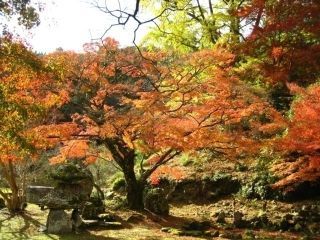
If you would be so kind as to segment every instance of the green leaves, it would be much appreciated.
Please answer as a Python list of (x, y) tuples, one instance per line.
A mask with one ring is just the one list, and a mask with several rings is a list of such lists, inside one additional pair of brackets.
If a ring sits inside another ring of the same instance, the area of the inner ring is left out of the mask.
[(5, 16), (9, 18), (13, 16), (18, 16), (18, 23), (28, 29), (32, 29), (31, 28), (40, 24), (39, 14), (38, 13), (41, 9), (37, 8), (32, 4), (30, 0), (1, 0), (0, 3), (0, 14)]

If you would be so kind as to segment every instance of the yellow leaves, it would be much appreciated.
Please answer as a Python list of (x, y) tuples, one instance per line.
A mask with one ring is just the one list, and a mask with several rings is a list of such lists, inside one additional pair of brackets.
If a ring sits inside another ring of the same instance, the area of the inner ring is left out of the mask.
[[(42, 58), (30, 51), (21, 43), (5, 40), (2, 37), (0, 47), (0, 67), (1, 71), (0, 82), (0, 113), (3, 117), (0, 120), (0, 135), (1, 137), (0, 148), (8, 148), (8, 141), (16, 147), (10, 152), (21, 160), (28, 154), (29, 159), (31, 154), (36, 155), (35, 149), (46, 149), (54, 146), (58, 142), (47, 138), (49, 133), (43, 129), (37, 128), (46, 118), (49, 111), (54, 113), (54, 107), (57, 107), (69, 100), (69, 95), (65, 84), (63, 89), (59, 88), (59, 83), (54, 79), (54, 75), (47, 67)], [(6, 44), (1, 44), (6, 41)]]

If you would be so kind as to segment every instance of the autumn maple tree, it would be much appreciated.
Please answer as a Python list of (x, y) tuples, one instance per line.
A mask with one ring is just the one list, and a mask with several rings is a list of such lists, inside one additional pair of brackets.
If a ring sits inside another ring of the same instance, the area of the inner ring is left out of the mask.
[[(272, 86), (269, 90), (271, 93), (271, 99), (279, 110), (289, 110), (292, 98), (287, 87), (287, 83), (295, 83), (301, 86), (305, 87), (318, 81), (319, 77), (320, 32), (320, 21), (318, 15), (320, 9), (320, 5), (318, 1), (305, 1), (283, 0), (278, 1), (268, 0), (254, 0), (251, 4), (242, 7), (237, 15), (250, 19), (253, 23), (250, 33), (244, 42), (244, 51), (247, 55), (255, 58), (255, 65), (251, 65), (252, 68), (259, 68), (263, 73), (263, 82)], [(259, 77), (254, 74), (253, 79)], [(249, 62), (245, 58), (243, 62)]]
[[(130, 208), (135, 209), (143, 208), (142, 198), (144, 189), (152, 175), (163, 165), (174, 159), (182, 152), (193, 152), (203, 149), (208, 149), (220, 154), (227, 154), (231, 159), (244, 151), (251, 152), (258, 148), (260, 141), (256, 140), (267, 133), (278, 131), (281, 120), (281, 116), (264, 101), (250, 92), (229, 70), (234, 60), (234, 55), (222, 49), (215, 49), (179, 56), (162, 52), (148, 52), (143, 55), (148, 57), (143, 57), (133, 48), (119, 49), (116, 42), (111, 39), (106, 39), (103, 43), (87, 46), (87, 53), (79, 54), (76, 66), (83, 66), (78, 74), (75, 67), (70, 73), (76, 73), (77, 79), (71, 77), (74, 91), (70, 91), (71, 100), (68, 104), (72, 106), (83, 93), (88, 91), (87, 98), (82, 101), (82, 107), (71, 115), (72, 122), (77, 124), (81, 131), (74, 134), (70, 141), (65, 141), (59, 155), (52, 160), (58, 162), (63, 162), (73, 158), (80, 159), (85, 159), (90, 162), (100, 156), (98, 152), (91, 151), (88, 145), (90, 140), (106, 147), (110, 154), (110, 159), (116, 163), (123, 173), (126, 182), (127, 198)], [(141, 162), (137, 163), (137, 156), (138, 152), (144, 156)], [(269, 121), (259, 120), (262, 115), (268, 117)], [(247, 127), (242, 126), (245, 120)]]
[(41, 124), (48, 123), (50, 120), (49, 112), (67, 100), (66, 92), (62, 91), (56, 92), (53, 90), (58, 90), (58, 84), (54, 83), (54, 75), (46, 69), (41, 59), (26, 48), (23, 43), (8, 36), (0, 39), (0, 67), (1, 71), (0, 80), (0, 145), (1, 152), (0, 161), (1, 178), (5, 181), (11, 190), (10, 195), (0, 189), (0, 194), (6, 202), (8, 208), (12, 211), (16, 211), (21, 209), (22, 195), (19, 191), (22, 187), (18, 181), (16, 167), (24, 162), (35, 158), (38, 150), (46, 148), (42, 143), (42, 137), (37, 137), (32, 129)]
[(278, 147), (285, 155), (288, 161), (275, 166), (275, 171), (282, 174), (282, 179), (273, 186), (279, 188), (285, 188), (287, 192), (292, 190), (292, 186), (304, 182), (316, 182), (320, 177), (320, 158), (319, 154), (320, 146), (319, 130), (320, 112), (320, 108), (319, 104), (320, 100), (320, 88), (318, 84), (309, 87), (308, 89), (304, 89), (295, 85), (291, 85), (290, 88), (300, 97), (293, 103), (292, 110), (292, 117), (288, 127), (288, 131), (284, 138), (278, 143)]

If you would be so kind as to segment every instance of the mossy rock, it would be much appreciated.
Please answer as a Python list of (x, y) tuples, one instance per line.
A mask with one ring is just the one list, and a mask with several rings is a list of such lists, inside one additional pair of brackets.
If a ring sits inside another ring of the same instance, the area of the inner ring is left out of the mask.
[(51, 172), (50, 176), (59, 183), (64, 182), (62, 183), (67, 183), (71, 184), (86, 179), (93, 179), (93, 177), (90, 171), (81, 167), (80, 166), (75, 164), (67, 163), (68, 164), (63, 164), (58, 166)]

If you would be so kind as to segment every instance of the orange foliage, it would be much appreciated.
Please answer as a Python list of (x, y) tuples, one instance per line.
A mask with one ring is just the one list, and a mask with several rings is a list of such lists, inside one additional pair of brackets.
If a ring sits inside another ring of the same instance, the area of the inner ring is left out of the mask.
[[(293, 103), (292, 108), (294, 115), (289, 124), (288, 134), (278, 144), (279, 149), (289, 154), (295, 153), (297, 155), (302, 157), (304, 164), (295, 164), (300, 161), (298, 158), (296, 162), (286, 164), (296, 166), (296, 168), (286, 168), (287, 176), (275, 185), (277, 187), (282, 187), (300, 181), (314, 181), (320, 177), (320, 159), (319, 155), (320, 149), (320, 138), (319, 134), (320, 128), (319, 124), (320, 120), (320, 86), (316, 85), (300, 92), (300, 99)], [(298, 92), (297, 88), (295, 86), (294, 90)]]
[[(68, 95), (86, 94), (87, 98), (83, 104), (82, 113), (77, 113), (71, 116), (74, 123), (78, 125), (81, 130), (61, 148), (60, 155), (55, 161), (59, 161), (69, 158), (85, 158), (85, 153), (77, 147), (78, 151), (73, 151), (71, 146), (74, 140), (83, 140), (98, 139), (110, 150), (114, 160), (121, 166), (126, 165), (136, 150), (146, 155), (148, 168), (153, 171), (183, 151), (191, 152), (203, 149), (209, 149), (235, 157), (243, 151), (253, 152), (260, 147), (263, 141), (258, 140), (257, 135), (262, 134), (273, 136), (283, 127), (283, 121), (280, 114), (273, 110), (270, 105), (252, 93), (233, 75), (231, 70), (235, 56), (224, 49), (212, 49), (179, 56), (162, 53), (144, 53), (145, 58), (132, 48), (122, 49), (117, 49), (117, 44), (108, 38), (105, 45), (92, 44), (86, 46), (87, 52), (83, 54), (75, 55), (68, 53), (57, 53), (58, 61), (65, 54), (75, 59), (70, 59), (70, 63), (77, 62), (67, 72), (70, 77), (67, 81), (73, 84)], [(245, 130), (242, 126), (243, 119), (247, 119), (250, 125), (255, 131)], [(268, 124), (256, 119), (263, 115), (268, 116)], [(152, 157), (158, 155), (157, 159)]]
[(162, 177), (168, 177), (177, 181), (182, 179), (185, 175), (181, 168), (176, 167), (166, 166), (161, 166), (155, 171), (154, 171), (150, 177), (150, 183), (153, 185), (158, 185)]
[(87, 140), (72, 140), (65, 142), (65, 144), (58, 150), (60, 150), (60, 154), (50, 159), (50, 163), (53, 164), (62, 163), (72, 159), (81, 160), (86, 164), (90, 164), (95, 162), (97, 158), (97, 155), (93, 155), (93, 154), (89, 152), (89, 145)]
[(307, 1), (285, 0), (274, 1), (272, 0), (253, 0), (251, 5), (246, 6), (240, 11), (240, 15), (252, 22), (252, 31), (245, 44), (245, 51), (250, 53), (263, 61), (262, 68), (271, 83), (276, 84), (280, 82), (295, 82), (301, 85), (311, 84), (317, 81), (320, 71), (319, 65), (320, 47), (319, 41), (320, 27), (320, 22), (319, 17), (320, 5), (319, 1)]
[(55, 73), (46, 67), (42, 59), (33, 53), (21, 42), (16, 41), (10, 37), (2, 37), (0, 40), (0, 69), (1, 73), (0, 80), (0, 113), (1, 117), (0, 122), (0, 147), (3, 152), (11, 152), (8, 156), (2, 155), (1, 160), (3, 162), (13, 161), (11, 155), (16, 155), (15, 160), (27, 157), (34, 157), (34, 148), (43, 147), (46, 140), (44, 136), (33, 131), (39, 126), (51, 120), (48, 113), (61, 106), (69, 100), (68, 92), (55, 82)]

